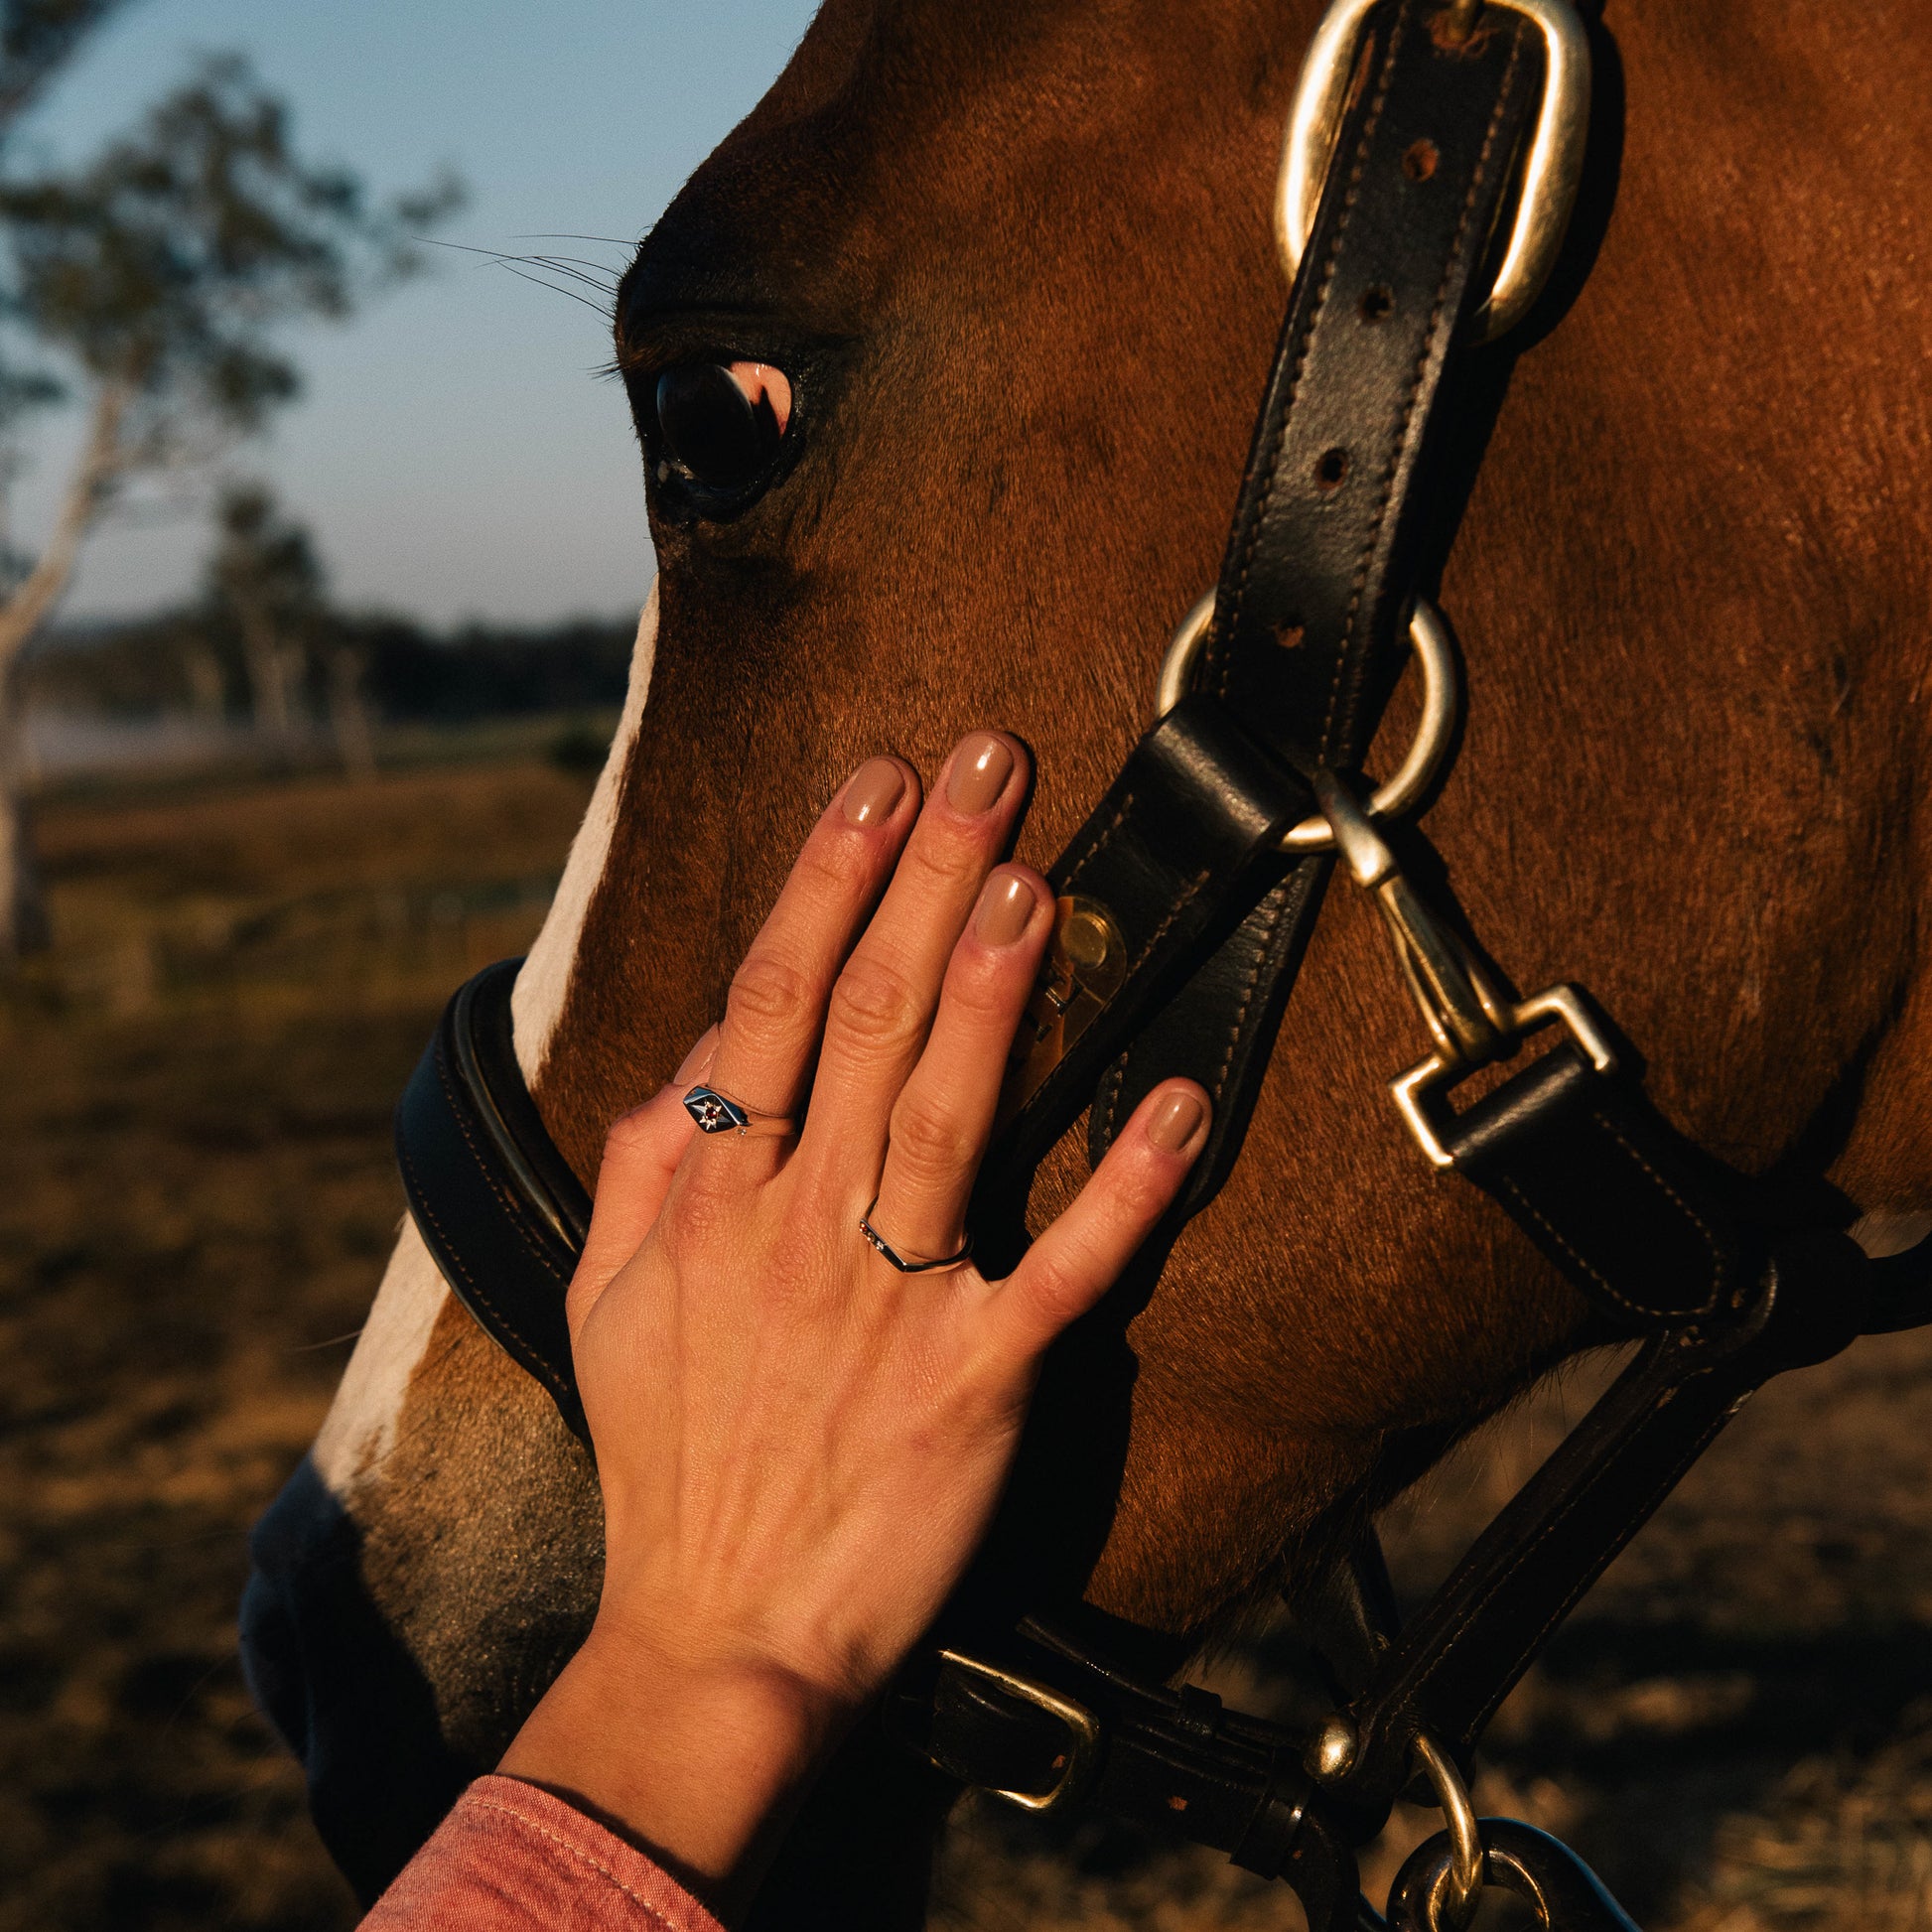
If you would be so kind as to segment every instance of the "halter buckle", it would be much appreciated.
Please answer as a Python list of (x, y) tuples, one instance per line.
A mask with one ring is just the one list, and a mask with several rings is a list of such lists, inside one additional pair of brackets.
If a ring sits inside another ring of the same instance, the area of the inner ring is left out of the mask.
[(1035, 1814), (1055, 1813), (1076, 1801), (1088, 1786), (1099, 1757), (1102, 1733), (1098, 1719), (1087, 1709), (1038, 1682), (955, 1650), (945, 1648), (938, 1653), (942, 1662), (986, 1682), (997, 1690), (1045, 1712), (1065, 1725), (1069, 1741), (1056, 1782), (1043, 1794), (989, 1787), (991, 1795)]
[(1500, 990), (1466, 943), (1432, 910), (1403, 874), (1394, 855), (1353, 793), (1327, 767), (1317, 767), (1312, 778), (1317, 804), (1333, 831), (1337, 851), (1358, 884), (1371, 895), (1390, 928), (1406, 982), (1435, 1043), (1435, 1051), (1391, 1082), (1391, 1092), (1407, 1126), (1432, 1165), (1443, 1170), (1455, 1166), (1431, 1117), (1430, 1099), (1484, 1065), (1513, 1054), (1529, 1034), (1553, 1023), (1564, 1025), (1600, 1075), (1614, 1071), (1614, 1052), (1575, 988), (1560, 983), (1517, 1002)]
[[(1545, 58), (1544, 93), (1522, 174), (1519, 201), (1509, 240), (1490, 293), (1471, 320), (1475, 341), (1494, 341), (1524, 317), (1549, 277), (1566, 233), (1581, 178), (1591, 91), (1589, 45), (1582, 21), (1567, 0), (1491, 0), (1530, 19), (1541, 39)], [(1333, 0), (1308, 48), (1288, 120), (1274, 211), (1277, 247), (1292, 285), (1313, 223), (1349, 94), (1361, 33), (1378, 0)]]

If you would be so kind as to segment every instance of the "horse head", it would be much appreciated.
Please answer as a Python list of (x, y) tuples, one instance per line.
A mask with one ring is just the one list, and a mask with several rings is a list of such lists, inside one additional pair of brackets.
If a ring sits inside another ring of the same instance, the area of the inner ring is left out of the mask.
[[(621, 727), (548, 922), (515, 988), (516, 1050), (552, 1136), (589, 1183), (608, 1122), (657, 1088), (708, 1023), (816, 811), (854, 764), (889, 748), (929, 771), (965, 729), (994, 722), (1029, 740), (1039, 776), (1020, 855), (1050, 861), (1148, 724), (1165, 638), (1214, 575), (1284, 299), (1269, 223), (1276, 154), (1315, 6), (828, 1), (775, 86), (688, 183), (641, 248), (616, 303), (617, 350), (641, 440), (659, 571)], [(1463, 743), (1418, 850), (1522, 984), (1575, 977), (1640, 1041), (1664, 1113), (1729, 1162), (1855, 1211), (1932, 1208), (1932, 992), (1922, 967), (1922, 662), (1928, 595), (1924, 256), (1928, 44), (1896, 4), (1847, 18), (1733, 6), (1636, 14), (1595, 38), (1599, 86), (1582, 213), (1521, 354), (1496, 358), (1479, 475), (1440, 584), (1472, 689)], [(1419, 1040), (1372, 910), (1338, 891), (1321, 917), (1238, 1162), (1212, 1204), (1057, 1352), (1008, 1510), (1005, 1547), (1033, 1590), (1190, 1640), (1315, 1566), (1455, 1440), (1591, 1336), (1583, 1303), (1486, 1202), (1437, 1180), (1381, 1095)], [(407, 1225), (318, 1445), (260, 1528), (243, 1634), (257, 1691), (307, 1765), (324, 1838), (364, 1890), (391, 1874), (468, 1777), (489, 1766), (590, 1621), (602, 1559), (595, 1472), (542, 1392), (469, 1320)], [(1036, 1203), (1062, 1199), (1084, 1170), (1070, 1140), (1041, 1172)], [(1412, 715), (1399, 699), (1370, 768), (1390, 765)]]

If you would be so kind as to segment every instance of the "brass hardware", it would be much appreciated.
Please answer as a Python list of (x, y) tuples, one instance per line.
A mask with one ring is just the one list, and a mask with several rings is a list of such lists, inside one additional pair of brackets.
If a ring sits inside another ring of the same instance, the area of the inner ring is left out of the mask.
[(1016, 1037), (999, 1111), (998, 1126), (1015, 1116), (1120, 990), (1127, 976), (1127, 948), (1109, 908), (1094, 898), (1074, 896), (1058, 897), (1054, 932), (1045, 961)]
[[(1545, 55), (1545, 80), (1537, 124), (1522, 171), (1520, 195), (1510, 240), (1490, 294), (1471, 320), (1476, 341), (1496, 340), (1523, 318), (1548, 279), (1567, 229), (1581, 177), (1591, 90), (1589, 48), (1581, 20), (1566, 0), (1488, 0), (1528, 17), (1540, 31)], [(1274, 211), (1277, 245), (1291, 285), (1312, 226), (1344, 111), (1361, 28), (1377, 0), (1334, 0), (1309, 46), (1288, 119)]]
[[(1366, 807), (1373, 818), (1395, 817), (1404, 813), (1432, 786), (1451, 746), (1460, 693), (1456, 659), (1442, 616), (1427, 599), (1418, 598), (1409, 618), (1408, 634), (1423, 680), (1422, 713), (1412, 745), (1392, 779), (1377, 789)], [(1157, 689), (1157, 717), (1164, 716), (1187, 693), (1213, 619), (1215, 596), (1211, 592), (1187, 612), (1170, 644)], [(1334, 849), (1336, 835), (1327, 820), (1318, 812), (1297, 823), (1282, 839), (1282, 851), (1297, 856)]]
[(1444, 1813), (1451, 1841), (1452, 1857), (1426, 1905), (1432, 1932), (1460, 1932), (1471, 1920), (1480, 1897), (1485, 1871), (1485, 1856), (1478, 1823), (1466, 1787), (1452, 1759), (1424, 1732), (1414, 1739), (1414, 1753)]
[(1217, 593), (1211, 589), (1188, 610), (1173, 633), (1165, 656), (1157, 689), (1156, 719), (1164, 717), (1188, 693), (1197, 661), (1213, 620)]
[(1454, 1166), (1430, 1117), (1426, 1101), (1485, 1064), (1514, 1054), (1528, 1034), (1552, 1023), (1562, 1023), (1600, 1074), (1614, 1071), (1615, 1055), (1578, 993), (1561, 983), (1521, 1001), (1511, 1001), (1494, 983), (1462, 939), (1437, 917), (1403, 875), (1394, 856), (1360, 804), (1339, 779), (1323, 768), (1315, 775), (1316, 796), (1351, 875), (1373, 897), (1390, 929), (1409, 990), (1435, 1041), (1435, 1052), (1391, 1082), (1391, 1091), (1404, 1120), (1431, 1164), (1443, 1170)]
[(1329, 1718), (1308, 1753), (1307, 1766), (1311, 1776), (1325, 1782), (1344, 1776), (1354, 1765), (1359, 1747), (1359, 1740), (1354, 1726), (1346, 1717), (1338, 1713)]
[(947, 1648), (939, 1653), (942, 1661), (986, 1681), (1002, 1691), (1045, 1712), (1066, 1725), (1070, 1742), (1059, 1778), (1047, 1792), (1039, 1794), (1006, 1789), (991, 1789), (990, 1794), (1037, 1815), (1052, 1812), (1077, 1800), (1097, 1766), (1101, 1737), (1098, 1720), (1083, 1707), (1064, 1698), (1044, 1685)]

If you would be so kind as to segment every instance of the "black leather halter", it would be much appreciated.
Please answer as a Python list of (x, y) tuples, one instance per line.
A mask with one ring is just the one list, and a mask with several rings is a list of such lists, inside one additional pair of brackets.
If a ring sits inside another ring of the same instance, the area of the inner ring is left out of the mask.
[[(1295, 1606), (1325, 1664), (1326, 1723), (1298, 1728), (1227, 1712), (1212, 1695), (1129, 1670), (1081, 1614), (1035, 1618), (983, 1645), (918, 1657), (884, 1701), (888, 1727), (948, 1773), (1037, 1810), (1087, 1803), (1211, 1846), (1297, 1889), (1314, 1932), (1381, 1922), (1358, 1897), (1355, 1857), (1414, 1774), (1419, 1747), (1454, 1769), (1552, 1631), (1756, 1386), (1781, 1370), (1826, 1359), (1855, 1337), (1932, 1320), (1932, 1243), (1883, 1262), (1690, 1143), (1658, 1114), (1587, 1000), (1571, 988), (1512, 1002), (1424, 909), (1355, 803), (1351, 784), (1397, 677), (1417, 587), (1435, 581), (1466, 484), (1442, 459), (1485, 356), (1476, 326), (1522, 199), (1523, 153), (1550, 91), (1545, 44), (1518, 0), (1465, 9), (1419, 0), (1340, 1), (1363, 19), (1318, 208), (1303, 249), (1192, 688), (1150, 730), (1050, 875), (1069, 934), (1048, 968), (974, 1206), (983, 1252), (1024, 1242), (1024, 1196), (1036, 1163), (1086, 1108), (1095, 1158), (1142, 1093), (1175, 1072), (1201, 1080), (1217, 1101), (1213, 1137), (1183, 1206), (1202, 1206), (1233, 1163), (1333, 861), (1283, 850), (1283, 834), (1319, 806), (1391, 922), (1439, 1051), (1403, 1088), (1430, 1158), (1473, 1180), (1592, 1305), (1599, 1338), (1643, 1337), (1636, 1359), (1403, 1628), (1372, 1537)], [(397, 1144), (413, 1215), (453, 1292), (584, 1434), (561, 1303), (590, 1215), (586, 1192), (546, 1135), (510, 1048), (511, 960), (480, 974), (455, 997), (398, 1109)], [(1570, 1927), (1629, 1925), (1564, 1849), (1525, 1826), (1485, 1822), (1487, 1875)], [(1457, 1115), (1433, 1090), (1554, 1017), (1572, 1035)], [(1391, 1894), (1398, 1924), (1436, 1926), (1451, 1851), (1444, 1837), (1421, 1848)]]

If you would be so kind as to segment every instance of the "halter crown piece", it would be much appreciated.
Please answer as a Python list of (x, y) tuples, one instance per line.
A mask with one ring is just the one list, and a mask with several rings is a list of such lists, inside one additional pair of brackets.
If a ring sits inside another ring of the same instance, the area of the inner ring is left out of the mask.
[[(1635, 1359), (1405, 1625), (1372, 1534), (1290, 1605), (1323, 1664), (1324, 1721), (1301, 1728), (1232, 1712), (1205, 1691), (1137, 1674), (1075, 1605), (916, 1656), (883, 1703), (887, 1729), (942, 1772), (1037, 1813), (1087, 1806), (1215, 1848), (1297, 1891), (1312, 1932), (1462, 1932), (1485, 1884), (1512, 1891), (1561, 1932), (1634, 1932), (1627, 1917), (1569, 1849), (1519, 1821), (1476, 1818), (1467, 1798), (1468, 1764), (1483, 1727), (1551, 1633), (1757, 1385), (1870, 1334), (1932, 1321), (1932, 1244), (1872, 1262), (1836, 1226), (1793, 1224), (1788, 1204), (1692, 1144), (1655, 1111), (1592, 1001), (1571, 984), (1516, 999), (1404, 876), (1376, 821), (1425, 801), (1455, 739), (1456, 659), (1445, 620), (1418, 592), (1437, 578), (1469, 481), (1431, 469), (1485, 347), (1530, 313), (1560, 254), (1582, 172), (1589, 106), (1589, 37), (1567, 0), (1337, 0), (1313, 38), (1291, 110), (1276, 203), (1277, 242), (1293, 286), (1218, 583), (1181, 624), (1160, 682), (1159, 715), (1049, 876), (1060, 907), (1056, 941), (1024, 1027), (970, 1220), (984, 1247), (1012, 1248), (1033, 1170), (1084, 1110), (1096, 1160), (1142, 1095), (1173, 1073), (1197, 1078), (1215, 1100), (1212, 1129), (1182, 1205), (1204, 1206), (1237, 1158), (1275, 1033), (1337, 858), (1383, 913), (1428, 1048), (1390, 1091), (1425, 1160), (1477, 1185), (1593, 1307), (1601, 1338), (1641, 1337)], [(584, 1435), (562, 1311), (590, 1200), (545, 1132), (510, 1050), (510, 960), (460, 988), (397, 1110), (397, 1147), (414, 1217), (453, 1291)], [(1356, 1853), (1418, 1778), (1449, 1821), (1404, 1863), (1382, 1917), (1359, 1894)], [(1410, 648), (1425, 672), (1424, 724), (1396, 778), (1366, 797), (1360, 766)], [(789, 1133), (715, 1089), (694, 1087), (684, 1101), (705, 1133)], [(1557, 1042), (1458, 1112), (1454, 1088), (1540, 1034)], [(1138, 1632), (1135, 1657), (1186, 1661), (1167, 1638)]]

